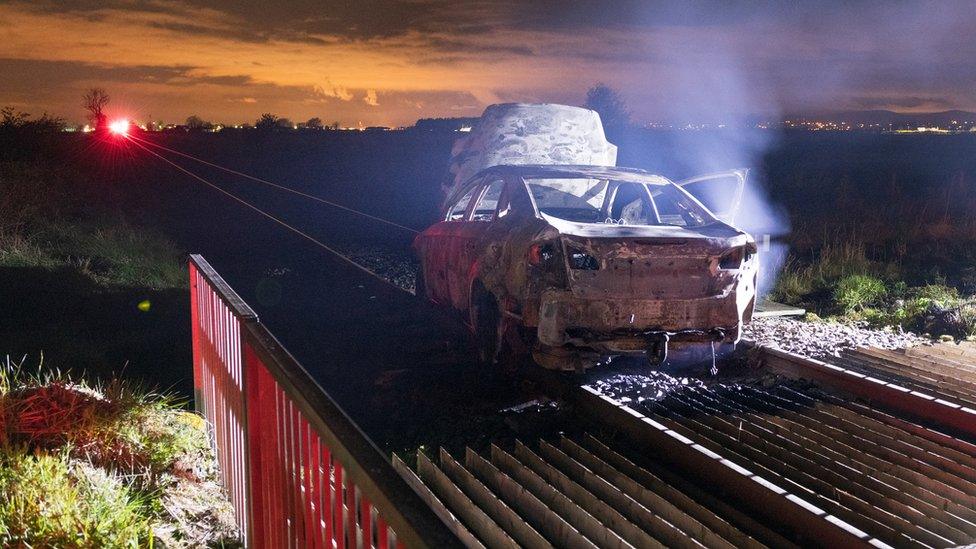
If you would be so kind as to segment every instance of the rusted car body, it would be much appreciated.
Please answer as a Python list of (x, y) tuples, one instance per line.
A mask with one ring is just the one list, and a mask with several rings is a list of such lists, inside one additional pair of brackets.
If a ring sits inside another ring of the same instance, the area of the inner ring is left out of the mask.
[[(603, 355), (646, 354), (654, 361), (665, 360), (669, 349), (691, 344), (737, 343), (743, 323), (750, 321), (755, 301), (758, 263), (754, 238), (714, 214), (685, 189), (663, 177), (638, 170), (598, 166), (521, 165), (488, 167), (455, 189), (448, 198), (442, 220), (421, 233), (413, 244), (420, 260), (417, 294), (459, 311), (477, 335), (482, 359), (493, 362), (505, 351), (531, 350), (536, 362), (548, 368), (579, 369), (594, 365)], [(691, 187), (727, 178), (743, 183), (743, 175), (736, 172), (697, 178), (688, 182)], [(741, 185), (729, 193), (736, 201), (741, 194)]]

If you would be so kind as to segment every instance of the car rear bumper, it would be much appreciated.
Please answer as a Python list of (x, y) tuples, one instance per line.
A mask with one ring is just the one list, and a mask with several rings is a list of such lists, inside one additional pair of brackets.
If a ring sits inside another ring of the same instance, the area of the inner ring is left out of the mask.
[(583, 299), (568, 291), (548, 290), (541, 295), (538, 322), (538, 339), (541, 344), (552, 346), (572, 345), (589, 347), (608, 352), (642, 352), (651, 340), (666, 334), (671, 340), (692, 341), (714, 341), (737, 342), (740, 336), (741, 325), (751, 319), (754, 293), (732, 291), (726, 295), (694, 299), (649, 300), (645, 299)]

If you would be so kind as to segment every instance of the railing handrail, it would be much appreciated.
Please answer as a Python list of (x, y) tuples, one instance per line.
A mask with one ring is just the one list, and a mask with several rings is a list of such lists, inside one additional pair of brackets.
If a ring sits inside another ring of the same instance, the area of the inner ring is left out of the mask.
[(196, 267), (198, 271), (211, 285), (221, 296), (238, 319), (245, 322), (258, 321), (258, 315), (236, 292), (209, 263), (201, 254), (190, 254), (189, 259)]
[(409, 547), (464, 547), (461, 543), (428, 506), (399, 475), (385, 455), (342, 408), (281, 344), (257, 318), (256, 314), (234, 291), (202, 256), (195, 254), (190, 256), (190, 260), (242, 321), (241, 335), (262, 361), (265, 367), (305, 417), (308, 422), (341, 463), (350, 478), (378, 509), (382, 510), (384, 517), (396, 533), (398, 541)]

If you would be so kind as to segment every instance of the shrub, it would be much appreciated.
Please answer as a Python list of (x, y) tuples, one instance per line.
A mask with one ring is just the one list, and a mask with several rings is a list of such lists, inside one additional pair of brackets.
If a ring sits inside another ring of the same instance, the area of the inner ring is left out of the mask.
[(116, 382), (101, 386), (73, 381), (56, 372), (45, 375), (27, 375), (8, 359), (0, 368), (0, 547), (147, 547), (158, 541), (165, 547), (197, 547), (215, 543), (224, 546), (237, 546), (231, 506), (222, 495), (202, 418), (181, 409), (179, 402)]
[(849, 275), (839, 280), (834, 290), (834, 301), (847, 313), (860, 311), (869, 305), (878, 304), (886, 293), (885, 285), (880, 279), (867, 275)]
[(931, 284), (915, 289), (910, 293), (914, 299), (919, 301), (927, 305), (930, 304), (943, 308), (947, 308), (952, 307), (958, 304), (960, 300), (960, 296), (957, 289), (940, 284)]
[(960, 313), (966, 332), (966, 337), (971, 338), (976, 336), (976, 303), (970, 303), (962, 306)]

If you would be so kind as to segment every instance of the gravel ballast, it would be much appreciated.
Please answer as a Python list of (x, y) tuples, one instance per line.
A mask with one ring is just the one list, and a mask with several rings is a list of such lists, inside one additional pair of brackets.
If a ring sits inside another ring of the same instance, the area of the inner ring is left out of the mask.
[(744, 339), (751, 340), (759, 345), (776, 348), (808, 357), (819, 359), (840, 356), (841, 351), (862, 347), (871, 347), (883, 349), (898, 349), (917, 345), (932, 344), (931, 340), (912, 333), (894, 329), (872, 329), (861, 323), (844, 323), (828, 321), (819, 321), (809, 322), (783, 317), (756, 318), (742, 330)]

